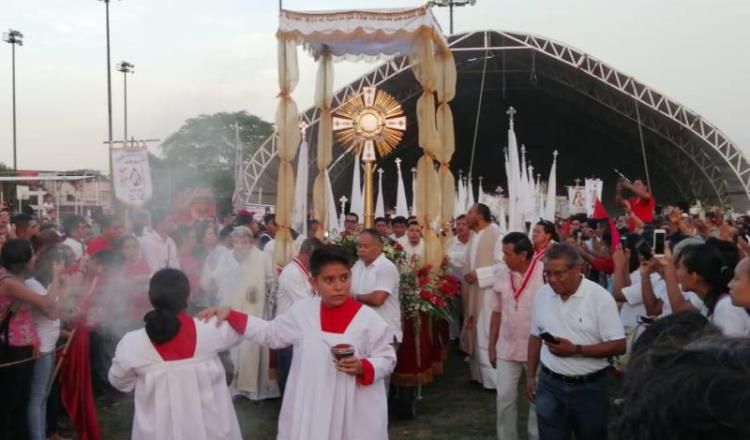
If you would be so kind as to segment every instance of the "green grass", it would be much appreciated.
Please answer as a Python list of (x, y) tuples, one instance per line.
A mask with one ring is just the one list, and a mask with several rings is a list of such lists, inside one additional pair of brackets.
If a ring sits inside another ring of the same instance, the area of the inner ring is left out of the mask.
[[(469, 381), (469, 367), (454, 349), (446, 362), (444, 374), (436, 378), (434, 382), (423, 387), (422, 394), (424, 399), (419, 403), (417, 418), (408, 421), (392, 420), (389, 429), (391, 438), (409, 440), (434, 439), (457, 440), (466, 439), (474, 440), (495, 439), (495, 392), (482, 389), (479, 385)], [(253, 402), (242, 399), (234, 403), (244, 438), (256, 440), (275, 439), (277, 418), (281, 403), (280, 399), (257, 402)], [(133, 408), (132, 397), (112, 407), (98, 408), (103, 438), (110, 440), (129, 440)], [(521, 419), (520, 426), (525, 427), (527, 411), (527, 402), (523, 398), (519, 413)], [(526, 438), (525, 428), (519, 431), (521, 438)]]

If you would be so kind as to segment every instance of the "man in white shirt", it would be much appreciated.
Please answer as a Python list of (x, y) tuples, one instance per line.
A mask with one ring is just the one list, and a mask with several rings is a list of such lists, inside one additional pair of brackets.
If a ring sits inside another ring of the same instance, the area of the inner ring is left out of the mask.
[[(316, 238), (308, 238), (303, 241), (298, 256), (283, 268), (278, 278), (277, 305), (276, 316), (281, 315), (291, 308), (294, 303), (300, 300), (313, 297), (315, 293), (312, 286), (309, 265), (310, 257), (314, 251), (323, 246), (322, 242)], [(294, 347), (290, 346), (282, 349), (275, 350), (279, 372), (279, 386), (283, 395), (291, 365)]]
[(421, 228), (419, 224), (415, 219), (409, 223), (407, 230), (406, 235), (400, 238), (397, 242), (403, 247), (407, 257), (407, 259), (420, 261), (422, 259), (424, 252), (424, 241), (421, 235)]
[(73, 252), (77, 261), (79, 261), (83, 256), (85, 252), (85, 246), (84, 242), (85, 238), (85, 232), (84, 227), (86, 223), (85, 219), (78, 215), (73, 214), (65, 217), (63, 221), (63, 229), (66, 235), (66, 238), (62, 244), (68, 246)]
[[(468, 258), (468, 249), (472, 232), (468, 225), (467, 216), (463, 214), (455, 219), (455, 227), (456, 233), (451, 239), (448, 250), (447, 255), (449, 267), (451, 274), (462, 280), (461, 287), (462, 293), (467, 285), (463, 282), (464, 268)], [(462, 317), (460, 316), (450, 322), (450, 339), (453, 340), (458, 338), (460, 334)], [(460, 304), (461, 298), (453, 299), (456, 310), (461, 310)]]
[[(274, 242), (277, 229), (275, 218), (275, 214), (267, 214), (263, 217), (265, 228), (265, 232), (262, 233), (258, 239), (257, 244), (258, 248), (269, 253), (273, 257), (273, 243), (269, 248), (268, 243)], [(268, 246), (268, 250), (266, 249)]]
[(388, 324), (393, 334), (393, 341), (395, 345), (401, 342), (402, 336), (401, 313), (399, 295), (400, 276), (397, 267), (383, 254), (381, 236), (373, 229), (366, 229), (359, 235), (357, 248), (358, 260), (352, 268), (352, 286), (351, 290), (356, 300), (373, 308)]
[(180, 268), (176, 246), (170, 234), (174, 232), (175, 226), (175, 222), (169, 213), (165, 210), (156, 210), (151, 214), (152, 230), (144, 235), (140, 241), (142, 254), (151, 271), (151, 275), (164, 268)]
[(407, 219), (402, 216), (398, 216), (393, 218), (391, 222), (391, 226), (392, 234), (388, 237), (392, 239), (392, 240), (397, 241), (405, 236), (407, 228)]
[[(624, 353), (626, 348), (624, 331), (614, 299), (604, 288), (584, 278), (582, 274), (583, 259), (578, 250), (569, 244), (554, 244), (546, 253), (544, 261), (544, 274), (549, 284), (542, 287), (535, 297), (528, 351), (527, 388), (530, 398), (535, 401), (540, 439), (571, 439), (574, 433), (577, 440), (597, 440), (607, 438), (607, 430), (609, 399), (607, 388), (607, 374), (610, 368), (607, 358)], [(540, 366), (541, 371), (537, 385), (537, 370)]]

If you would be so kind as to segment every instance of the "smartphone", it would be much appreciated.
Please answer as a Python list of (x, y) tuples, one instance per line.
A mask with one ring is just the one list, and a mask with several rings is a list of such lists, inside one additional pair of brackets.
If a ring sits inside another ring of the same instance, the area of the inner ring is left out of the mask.
[(620, 245), (622, 250), (625, 250), (627, 247), (627, 238), (626, 236), (622, 236), (620, 239)]
[(655, 257), (663, 257), (664, 255), (666, 243), (666, 230), (662, 229), (656, 229), (653, 233), (653, 251)]
[(558, 339), (552, 335), (548, 332), (544, 332), (539, 335), (539, 336), (542, 340), (548, 343), (553, 343), (553, 344), (558, 342)]

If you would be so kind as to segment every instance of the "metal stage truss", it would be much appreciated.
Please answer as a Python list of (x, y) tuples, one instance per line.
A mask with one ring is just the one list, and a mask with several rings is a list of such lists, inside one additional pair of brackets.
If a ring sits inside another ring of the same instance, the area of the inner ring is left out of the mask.
[[(619, 115), (624, 122), (641, 127), (646, 151), (658, 159), (649, 164), (649, 169), (659, 171), (677, 189), (684, 200), (699, 199), (744, 211), (750, 207), (750, 165), (738, 146), (716, 127), (695, 112), (594, 57), (562, 43), (535, 35), (498, 31), (477, 31), (451, 36), (449, 44), (455, 55), (460, 76), (462, 62), (468, 55), (503, 58), (503, 88), (506, 72), (521, 71), (531, 74), (534, 82), (539, 74), (545, 82), (555, 84), (563, 93), (581, 95)], [(360, 93), (365, 86), (383, 87), (403, 103), (413, 101), (421, 91), (411, 75), (408, 57), (397, 57), (388, 60), (373, 70), (339, 90), (334, 95), (332, 108), (335, 113), (349, 95)], [(235, 202), (238, 206), (253, 201), (263, 174), (276, 169), (272, 164), (276, 156), (275, 136), (270, 136), (243, 165), (243, 172), (236, 188)], [(315, 158), (315, 141), (319, 116), (317, 108), (311, 108), (301, 114), (301, 119), (309, 125), (310, 157)], [(332, 180), (347, 169), (352, 157), (337, 145), (334, 149), (335, 158), (329, 169)], [(528, 62), (522, 65), (505, 65), (505, 55), (520, 50), (529, 54)], [(395, 78), (402, 74), (410, 76), (409, 80), (396, 84)], [(275, 187), (275, 179), (267, 179), (268, 183)], [(314, 158), (310, 168), (316, 171)], [(669, 168), (665, 167), (661, 160), (667, 161)]]

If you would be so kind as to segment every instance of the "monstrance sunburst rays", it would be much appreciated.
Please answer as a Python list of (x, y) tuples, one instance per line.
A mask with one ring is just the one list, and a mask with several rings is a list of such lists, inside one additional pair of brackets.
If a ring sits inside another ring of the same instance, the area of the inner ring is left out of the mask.
[(401, 140), (406, 127), (406, 118), (398, 101), (392, 96), (386, 92), (373, 87), (365, 87), (361, 95), (349, 97), (333, 118), (333, 128), (339, 142), (347, 148), (353, 147), (355, 154), (361, 154), (364, 147), (362, 159), (376, 161), (375, 150), (381, 158), (387, 156)]

